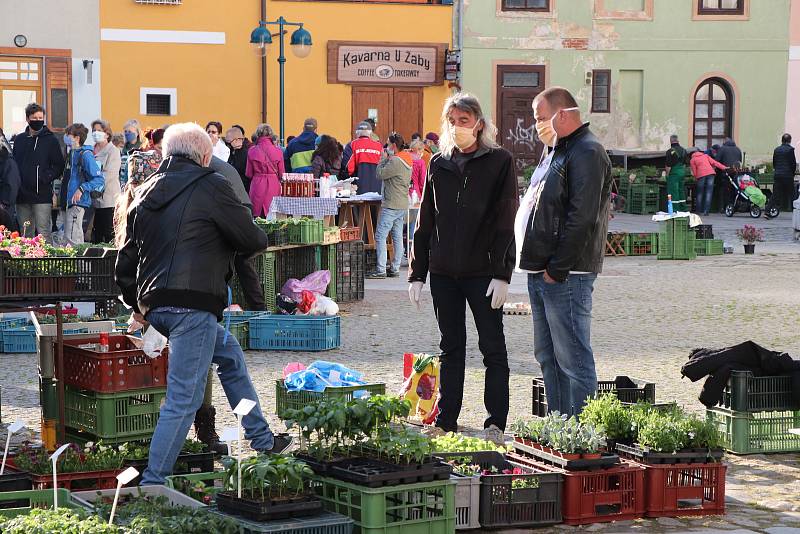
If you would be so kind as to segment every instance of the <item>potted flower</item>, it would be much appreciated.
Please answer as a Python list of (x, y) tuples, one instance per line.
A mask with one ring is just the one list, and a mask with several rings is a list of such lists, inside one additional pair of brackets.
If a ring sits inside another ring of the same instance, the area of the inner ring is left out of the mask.
[[(82, 489), (107, 489), (116, 487), (116, 476), (122, 469), (127, 444), (123, 444), (119, 448), (103, 444), (102, 442), (92, 443), (88, 442), (83, 449), (74, 443), (62, 453), (57, 462), (57, 479), (59, 487), (70, 489), (78, 486)], [(51, 489), (53, 484), (51, 455), (42, 447), (34, 448), (27, 442), (13, 459), (13, 466), (21, 471), (29, 473), (32, 481), (33, 489)]]
[(764, 231), (751, 225), (744, 225), (743, 228), (736, 231), (736, 235), (744, 244), (745, 254), (754, 254), (755, 246), (755, 242), (764, 242)]

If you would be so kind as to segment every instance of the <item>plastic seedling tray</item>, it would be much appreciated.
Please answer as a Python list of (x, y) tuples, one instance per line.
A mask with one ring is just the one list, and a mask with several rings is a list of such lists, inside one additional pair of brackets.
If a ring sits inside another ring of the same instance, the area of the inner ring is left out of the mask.
[(617, 452), (622, 456), (644, 464), (652, 464), (656, 465), (665, 464), (693, 464), (716, 463), (720, 462), (724, 453), (723, 449), (686, 449), (672, 453), (666, 453), (653, 451), (639, 444), (628, 445), (617, 442), (616, 448)]
[(231, 514), (239, 515), (255, 521), (265, 521), (314, 515), (323, 511), (323, 503), (319, 498), (313, 495), (302, 495), (286, 498), (267, 498), (263, 500), (250, 499), (245, 497), (239, 498), (235, 492), (219, 492), (216, 497), (216, 503), (219, 510)]
[(436, 460), (418, 464), (397, 464), (371, 458), (360, 457), (337, 461), (331, 464), (329, 470), (329, 475), (340, 480), (372, 488), (402, 484), (407, 484), (449, 479), (452, 472), (452, 466), (443, 462)]
[(515, 438), (513, 445), (515, 450), (524, 455), (532, 457), (549, 464), (558, 466), (570, 471), (583, 470), (600, 469), (615, 465), (620, 463), (619, 455), (606, 452), (600, 453), (600, 458), (592, 459), (578, 458), (580, 459), (568, 459), (551, 450), (545, 450), (541, 448), (537, 448), (530, 442), (526, 443), (518, 440), (521, 438)]

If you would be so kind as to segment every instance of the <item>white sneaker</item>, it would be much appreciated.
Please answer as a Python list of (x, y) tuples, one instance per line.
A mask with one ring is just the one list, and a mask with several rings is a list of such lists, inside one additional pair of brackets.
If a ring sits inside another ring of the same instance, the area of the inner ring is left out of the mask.
[(493, 443), (499, 446), (503, 446), (505, 443), (505, 437), (504, 432), (500, 430), (497, 426), (492, 424), (484, 430), (484, 439)]

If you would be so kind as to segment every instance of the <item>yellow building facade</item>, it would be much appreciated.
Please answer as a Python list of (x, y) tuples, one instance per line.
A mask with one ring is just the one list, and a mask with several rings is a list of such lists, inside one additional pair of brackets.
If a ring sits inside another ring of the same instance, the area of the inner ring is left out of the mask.
[[(452, 6), (434, 4), (315, 0), (267, 0), (265, 20), (272, 21), (281, 16), (290, 21), (303, 23), (314, 41), (309, 55), (303, 59), (293, 56), (289, 43), (293, 27), (286, 28), (285, 109), (286, 136), (299, 134), (307, 116), (318, 119), (318, 132), (331, 134), (344, 143), (352, 137), (354, 125), (368, 116), (376, 119), (381, 137), (394, 130), (409, 136), (414, 131), (438, 131), (442, 103), (452, 92), (443, 78), (445, 53), (452, 43)], [(250, 44), (250, 34), (259, 23), (263, 0), (104, 0), (100, 2), (102, 115), (119, 131), (126, 120), (136, 117), (144, 127), (159, 127), (169, 123), (221, 121), (225, 130), (234, 123), (244, 126), (248, 136), (262, 119), (262, 60)], [(278, 132), (279, 123), (279, 79), (277, 26), (269, 26), (274, 36), (266, 55), (266, 120)]]

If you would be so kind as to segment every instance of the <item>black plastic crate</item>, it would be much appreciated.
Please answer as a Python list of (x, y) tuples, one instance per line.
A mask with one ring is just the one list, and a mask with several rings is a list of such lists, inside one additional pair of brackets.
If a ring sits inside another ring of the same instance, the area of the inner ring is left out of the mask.
[(377, 252), (374, 248), (370, 250), (366, 250), (365, 254), (366, 260), (366, 268), (368, 272), (373, 271), (377, 269)]
[(693, 228), (696, 234), (696, 239), (714, 239), (713, 233), (713, 229), (712, 225), (698, 225)]
[(365, 249), (363, 241), (349, 241), (336, 244), (336, 273), (335, 277), (337, 302), (350, 302), (364, 299), (364, 279), (366, 270), (365, 259)]
[(286, 281), (292, 278), (301, 279), (321, 269), (321, 247), (317, 245), (312, 245), (276, 251), (276, 291), (280, 292)]
[(102, 319), (112, 319), (126, 314), (126, 308), (118, 298), (111, 299), (104, 299), (95, 302), (95, 315), (99, 316)]
[[(655, 383), (623, 375), (608, 381), (598, 381), (598, 395), (610, 392), (615, 394), (622, 403), (629, 403), (646, 402), (655, 405)], [(542, 377), (533, 377), (532, 382), (532, 414), (543, 418), (547, 413), (548, 408), (547, 404), (545, 385)]]
[(27, 473), (18, 471), (6, 465), (4, 471), (3, 475), (0, 475), (0, 492), (32, 490), (32, 481), (30, 475)]

